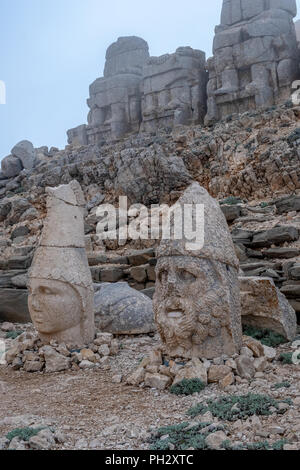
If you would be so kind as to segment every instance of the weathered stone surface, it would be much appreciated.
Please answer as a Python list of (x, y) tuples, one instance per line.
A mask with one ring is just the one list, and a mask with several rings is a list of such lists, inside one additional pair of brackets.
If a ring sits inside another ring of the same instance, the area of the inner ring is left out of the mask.
[(69, 369), (71, 364), (71, 359), (60, 354), (52, 347), (50, 346), (44, 346), (42, 349), (46, 364), (46, 373), (59, 372)]
[(27, 372), (32, 372), (32, 373), (41, 371), (43, 367), (43, 363), (40, 361), (26, 361), (24, 364), (24, 370)]
[(26, 140), (24, 140), (20, 142), (11, 150), (11, 154), (15, 157), (20, 158), (18, 159), (22, 162), (23, 168), (28, 169), (32, 169), (34, 166), (36, 157), (34, 148), (32, 143)]
[(286, 2), (275, 1), (267, 2), (260, 0), (249, 2), (245, 0), (224, 0), (222, 12), (221, 25), (217, 27), (214, 42), (214, 57), (208, 60), (209, 75), (208, 92), (208, 113), (206, 117), (207, 122), (216, 119), (218, 120), (233, 113), (241, 113), (253, 109), (270, 106), (284, 101), (290, 98), (290, 87), (292, 83), (298, 76), (298, 56), (297, 43), (293, 17), (296, 13), (296, 0), (289, 0), (287, 9)]
[(207, 73), (205, 69), (205, 56), (204, 52), (187, 47), (179, 47), (174, 54), (169, 54), (159, 57), (149, 57), (148, 44), (142, 39), (134, 36), (120, 38), (107, 49), (104, 77), (97, 79), (90, 87), (90, 96), (87, 102), (90, 109), (88, 117), (88, 125), (82, 125), (68, 131), (68, 143), (75, 145), (86, 145), (112, 139), (118, 139), (128, 132), (149, 131), (155, 131), (160, 127), (171, 128), (178, 124), (189, 124), (203, 121), (206, 111), (206, 95)]
[(276, 349), (274, 348), (263, 345), (264, 351), (264, 355), (270, 362), (274, 360), (276, 357)]
[(82, 346), (93, 341), (94, 337), (93, 284), (85, 250), (83, 217), (85, 201), (78, 181), (73, 181), (68, 185), (63, 185), (53, 189), (48, 187), (47, 209), (48, 209), (40, 244), (36, 251), (29, 277), (29, 308), (33, 322), (43, 341), (47, 343), (53, 339), (76, 346)]
[(13, 231), (11, 235), (11, 239), (14, 239), (21, 236), (27, 236), (30, 231), (27, 226), (20, 226), (13, 230)]
[(203, 363), (199, 360), (199, 359), (195, 358), (190, 362), (176, 374), (173, 384), (174, 385), (180, 382), (184, 379), (192, 379), (196, 378), (201, 380), (204, 384), (207, 384), (207, 370)]
[(146, 282), (147, 278), (146, 266), (144, 265), (145, 266), (140, 266), (134, 267), (130, 269), (130, 274), (133, 279), (138, 282), (142, 283)]
[(8, 200), (8, 199), (4, 199), (0, 201), (0, 222), (3, 222), (6, 218), (10, 211), (12, 206), (11, 201)]
[(0, 289), (0, 317), (1, 321), (5, 321), (22, 323), (26, 323), (30, 321), (30, 316), (28, 308), (28, 294), (27, 290), (17, 289)]
[(209, 368), (208, 375), (208, 382), (211, 383), (217, 383), (225, 378), (232, 371), (230, 367), (223, 365), (213, 365)]
[(205, 440), (206, 444), (210, 450), (221, 450), (222, 448), (222, 444), (228, 439), (226, 435), (223, 431), (217, 431), (207, 436)]
[(146, 372), (144, 368), (143, 367), (139, 367), (127, 378), (126, 382), (128, 385), (132, 385), (134, 386), (138, 385), (144, 381), (145, 376)]
[(115, 267), (111, 267), (113, 268), (105, 268), (100, 270), (99, 276), (99, 280), (103, 282), (104, 283), (115, 283), (119, 281), (123, 278), (124, 278), (124, 273), (123, 269)]
[(245, 277), (240, 278), (241, 294), (242, 318), (242, 324), (264, 328), (268, 328), (281, 334), (290, 341), (295, 338), (297, 330), (297, 320), (295, 312), (290, 305), (285, 297), (275, 286), (274, 281), (269, 278)]
[(102, 331), (114, 334), (138, 334), (147, 333), (155, 331), (155, 327), (153, 315), (152, 302), (147, 296), (129, 287), (127, 283), (123, 282), (114, 284), (104, 283), (100, 285), (98, 290), (95, 295), (95, 316), (96, 322)]
[(235, 383), (235, 377), (233, 372), (229, 372), (224, 378), (219, 381), (219, 384), (222, 389), (224, 389), (229, 386)]
[[(7, 270), (3, 271), (0, 271), (0, 288), (9, 288), (18, 287), (23, 288), (21, 287), (23, 286), (15, 286), (13, 280), (14, 278), (20, 276), (18, 275), (22, 275), (27, 271), (17, 270)], [(26, 288), (26, 286), (23, 287), (24, 288)]]
[(242, 212), (242, 209), (240, 205), (228, 205), (224, 204), (226, 205), (221, 205), (221, 209), (224, 214), (227, 221), (228, 222), (232, 222), (236, 219), (241, 216)]
[[(124, 150), (116, 162), (117, 173), (113, 183), (116, 191), (127, 195), (130, 202), (147, 204), (151, 201), (153, 204), (153, 199), (157, 201), (161, 200), (162, 196), (186, 186), (192, 182), (191, 176), (184, 163), (182, 158), (172, 154), (168, 156), (161, 148), (154, 151), (147, 149), (138, 154), (131, 150)], [(152, 187), (154, 184), (155, 190), (151, 194), (151, 198), (149, 198), (149, 185), (150, 181)], [(145, 261), (139, 264), (145, 264)]]
[(205, 90), (207, 81), (207, 77), (205, 69), (205, 53), (188, 47), (179, 47), (174, 54), (167, 54), (160, 57), (151, 57), (143, 68), (143, 76), (142, 119), (143, 117), (142, 129), (148, 132), (155, 131), (160, 127), (167, 127), (172, 128), (177, 124), (182, 124), (186, 125), (203, 121), (206, 110), (206, 95)]
[(155, 388), (159, 390), (165, 390), (172, 382), (171, 378), (161, 374), (153, 374), (147, 373), (146, 372), (144, 382), (145, 380), (145, 385), (148, 387)]
[(237, 370), (238, 375), (242, 378), (250, 379), (254, 377), (256, 371), (254, 365), (254, 359), (248, 356), (244, 355), (241, 355), (243, 356), (239, 356), (236, 360)]
[(157, 252), (158, 261), (156, 270), (157, 274), (156, 291), (154, 297), (154, 304), (155, 319), (162, 341), (170, 355), (189, 358), (193, 357), (216, 358), (226, 354), (230, 356), (238, 352), (241, 346), (242, 339), (238, 274), (239, 265), (225, 218), (218, 203), (210, 197), (205, 189), (194, 183), (185, 192), (178, 202), (181, 207), (185, 204), (204, 204), (204, 245), (202, 249), (188, 250), (187, 239), (177, 240), (162, 240)]
[(268, 247), (274, 244), (281, 244), (285, 242), (290, 242), (295, 241), (299, 239), (299, 231), (296, 227), (290, 226), (279, 226), (272, 229), (266, 231), (258, 232), (254, 234), (251, 246), (255, 248)]
[(107, 49), (106, 60), (103, 78), (98, 78), (90, 87), (90, 97), (87, 102), (90, 109), (88, 117), (88, 126), (80, 126), (75, 129), (68, 130), (68, 139), (69, 143), (83, 145), (89, 143), (95, 143), (104, 139), (118, 138), (129, 132), (138, 131), (141, 119), (141, 94), (142, 68), (149, 57), (148, 44), (143, 39), (136, 37), (121, 37)]
[(1, 162), (1, 169), (3, 173), (6, 178), (12, 178), (18, 176), (22, 169), (23, 168), (20, 159), (17, 158), (12, 156), (8, 156), (4, 158), (3, 158)]
[(54, 433), (49, 429), (42, 429), (37, 435), (30, 438), (29, 441), (30, 448), (34, 450), (50, 450), (54, 445), (55, 447), (55, 440)]
[(261, 342), (251, 337), (245, 336), (243, 336), (243, 345), (247, 347), (248, 349), (252, 351), (254, 357), (257, 358), (264, 356), (264, 350), (263, 346)]
[(268, 257), (266, 258), (286, 259), (292, 258), (296, 257), (300, 255), (300, 250), (296, 248), (272, 248), (274, 249), (269, 249), (265, 251), (264, 252), (264, 256)]
[(300, 264), (298, 263), (296, 263), (288, 269), (288, 273), (289, 279), (296, 280), (296, 281), (300, 281)]
[(279, 200), (275, 203), (277, 211), (278, 214), (282, 214), (294, 211), (300, 211), (300, 196), (290, 196)]

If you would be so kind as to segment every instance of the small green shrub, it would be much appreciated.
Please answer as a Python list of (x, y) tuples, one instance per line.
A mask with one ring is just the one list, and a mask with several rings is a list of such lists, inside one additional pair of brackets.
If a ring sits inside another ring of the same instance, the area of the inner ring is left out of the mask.
[(271, 445), (266, 441), (262, 441), (254, 443), (244, 444), (242, 444), (238, 446), (232, 446), (231, 442), (229, 440), (225, 441), (222, 443), (222, 447), (224, 450), (228, 450), (232, 451), (237, 450), (251, 450), (255, 451), (272, 450), (278, 451), (283, 450), (284, 445), (288, 442), (287, 441), (283, 439), (274, 443)]
[(13, 438), (18, 437), (22, 440), (27, 442), (32, 437), (37, 435), (41, 430), (45, 429), (44, 427), (32, 428), (27, 427), (23, 428), (17, 428), (7, 434), (6, 437), (10, 442)]
[(249, 336), (255, 339), (260, 341), (263, 345), (271, 347), (276, 347), (282, 344), (285, 344), (287, 341), (283, 336), (271, 330), (264, 328), (258, 328), (250, 326), (246, 326), (244, 328), (243, 327), (244, 335)]
[(195, 393), (197, 393), (203, 390), (206, 386), (200, 379), (196, 378), (192, 379), (184, 379), (180, 382), (170, 387), (170, 391), (172, 394), (179, 395), (191, 395)]
[(223, 420), (231, 421), (235, 421), (239, 419), (245, 419), (254, 415), (271, 415), (270, 407), (278, 408), (278, 403), (271, 397), (265, 395), (247, 394), (249, 395), (237, 396), (225, 396), (215, 400), (207, 400), (206, 405), (202, 404), (199, 404), (193, 407), (188, 410), (188, 415), (192, 417), (205, 414), (209, 410), (213, 416)]
[(272, 389), (277, 390), (283, 388), (290, 388), (291, 386), (292, 385), (288, 382), (287, 381), (283, 382), (277, 383), (272, 386)]
[(13, 339), (13, 340), (15, 339), (22, 334), (22, 331), (10, 331), (6, 333), (6, 339)]
[[(290, 353), (282, 353), (279, 358), (279, 362), (280, 361), (284, 364), (288, 364), (292, 365), (294, 364), (293, 359), (293, 352), (288, 352)], [(300, 354), (299, 352), (298, 359), (300, 359)]]
[(283, 450), (284, 445), (287, 444), (287, 441), (283, 439), (281, 440), (280, 440), (271, 445), (266, 441), (263, 441), (251, 444), (247, 444), (245, 448), (248, 450), (255, 450), (253, 451), (260, 450), (272, 450), (279, 451)]
[(204, 431), (211, 423), (200, 423), (196, 425), (191, 425), (187, 422), (178, 425), (163, 427), (157, 430), (152, 437), (150, 443), (151, 443), (150, 450), (170, 450), (170, 444), (177, 450), (186, 450), (192, 448), (196, 450), (204, 450), (208, 448), (205, 442), (206, 437), (212, 432)]
[(221, 201), (220, 200), (220, 205), (236, 205), (244, 202), (239, 198), (233, 196), (229, 196), (229, 197)]
[(300, 139), (300, 128), (296, 128), (287, 138), (287, 141), (291, 146), (296, 140)]

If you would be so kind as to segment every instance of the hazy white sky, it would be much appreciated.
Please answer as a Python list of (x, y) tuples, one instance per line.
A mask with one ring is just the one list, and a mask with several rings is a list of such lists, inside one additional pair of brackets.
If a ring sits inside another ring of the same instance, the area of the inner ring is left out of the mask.
[[(7, 89), (7, 105), (0, 105), (0, 159), (9, 154), (11, 149), (19, 140), (26, 139), (31, 140), (36, 148), (43, 145), (63, 148), (66, 144), (66, 130), (86, 122), (88, 110), (86, 103), (89, 85), (98, 77), (102, 75), (104, 65), (106, 48), (120, 36), (137, 35), (148, 41), (151, 55), (158, 55), (175, 51), (178, 46), (188, 46), (204, 50), (210, 57), (215, 25), (219, 24), (222, 0), (73, 0), (0, 0), (0, 27), (1, 59), (0, 80), (5, 81)], [(300, 13), (300, 0), (296, 0)]]

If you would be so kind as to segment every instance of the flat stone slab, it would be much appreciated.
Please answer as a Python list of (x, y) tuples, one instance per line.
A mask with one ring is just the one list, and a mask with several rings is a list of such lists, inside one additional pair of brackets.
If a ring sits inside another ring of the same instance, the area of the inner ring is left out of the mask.
[(20, 323), (26, 323), (31, 322), (31, 319), (28, 308), (28, 291), (24, 289), (0, 289), (0, 321), (6, 321)]

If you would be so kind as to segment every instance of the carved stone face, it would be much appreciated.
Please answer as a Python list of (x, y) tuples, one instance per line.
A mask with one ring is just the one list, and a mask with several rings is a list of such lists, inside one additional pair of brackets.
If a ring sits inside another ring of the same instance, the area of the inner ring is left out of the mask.
[(30, 313), (34, 324), (37, 330), (44, 335), (59, 333), (79, 325), (82, 319), (82, 303), (79, 295), (71, 285), (57, 280), (31, 279), (29, 287), (29, 301), (28, 299)]
[[(235, 348), (232, 340), (230, 307), (234, 304), (234, 293), (229, 291), (234, 284), (234, 269), (224, 264), (206, 259), (202, 259), (186, 256), (174, 256), (159, 259), (157, 266), (157, 284), (153, 303), (156, 323), (163, 342), (167, 346), (167, 351), (171, 356), (188, 357), (204, 357), (211, 358), (235, 352)], [(238, 302), (238, 292), (236, 301)]]

